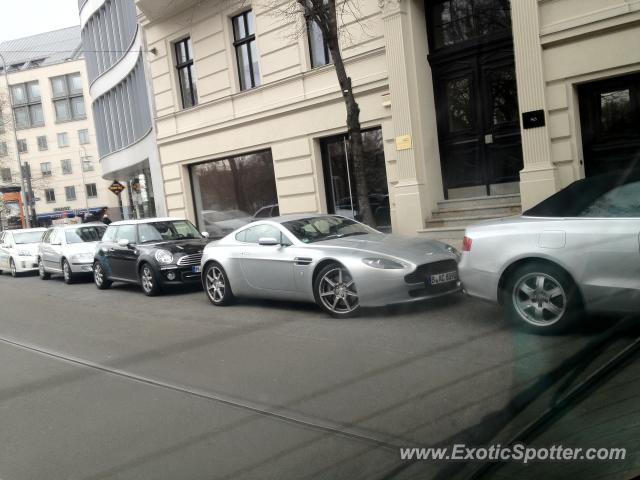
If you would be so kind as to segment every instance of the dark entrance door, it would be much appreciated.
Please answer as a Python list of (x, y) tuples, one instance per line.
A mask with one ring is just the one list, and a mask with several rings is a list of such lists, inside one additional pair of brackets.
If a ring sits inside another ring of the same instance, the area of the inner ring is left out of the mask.
[(445, 193), (448, 198), (450, 188), (479, 187), (471, 190), (490, 195), (495, 185), (519, 181), (519, 170), (523, 167), (509, 4), (508, 0), (479, 0), (471, 1), (439, 0), (428, 2), (430, 57), (436, 103), (437, 123)]
[(578, 87), (584, 160), (586, 177), (613, 170), (640, 167), (640, 73), (587, 84)]

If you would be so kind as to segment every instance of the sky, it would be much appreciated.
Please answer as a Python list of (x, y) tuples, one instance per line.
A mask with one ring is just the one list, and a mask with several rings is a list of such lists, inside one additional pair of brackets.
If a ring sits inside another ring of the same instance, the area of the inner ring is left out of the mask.
[(0, 42), (72, 26), (79, 25), (78, 6), (78, 0), (0, 0)]

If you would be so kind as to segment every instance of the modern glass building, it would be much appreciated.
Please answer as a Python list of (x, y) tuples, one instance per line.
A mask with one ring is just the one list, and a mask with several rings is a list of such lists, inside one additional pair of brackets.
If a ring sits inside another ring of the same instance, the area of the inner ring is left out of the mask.
[(145, 61), (145, 43), (142, 29), (138, 27), (136, 6), (133, 0), (79, 0), (80, 19), (82, 31), (82, 43), (85, 54), (100, 161), (104, 178), (116, 180), (127, 187), (121, 197), (126, 217), (137, 218), (149, 217), (166, 214), (162, 176), (156, 143)]

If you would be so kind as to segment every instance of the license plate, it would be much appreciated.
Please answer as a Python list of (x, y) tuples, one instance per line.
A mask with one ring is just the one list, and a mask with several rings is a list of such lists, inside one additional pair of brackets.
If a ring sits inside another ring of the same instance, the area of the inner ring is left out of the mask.
[(199, 266), (193, 266), (192, 268), (192, 272), (195, 273), (200, 273), (201, 271), (201, 267)]
[(451, 282), (457, 280), (458, 276), (456, 271), (451, 271), (453, 272), (448, 272), (432, 275), (428, 278), (427, 284), (433, 285)]

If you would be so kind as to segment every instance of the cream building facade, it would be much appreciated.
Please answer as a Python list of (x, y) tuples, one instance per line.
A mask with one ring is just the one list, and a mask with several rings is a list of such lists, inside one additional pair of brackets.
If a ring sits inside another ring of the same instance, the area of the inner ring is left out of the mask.
[[(16, 128), (22, 164), (29, 164), (35, 201), (34, 207), (39, 225), (49, 225), (53, 220), (69, 217), (81, 212), (96, 212), (105, 207), (110, 208), (110, 216), (118, 217), (118, 204), (116, 196), (108, 190), (110, 182), (102, 178), (98, 160), (96, 136), (88, 101), (88, 84), (85, 64), (80, 51), (80, 31), (78, 26), (3, 43), (0, 48), (6, 61), (9, 84), (8, 89), (4, 75), (0, 75), (0, 90), (3, 94), (4, 133), (0, 134), (0, 166), (2, 170), (1, 187), (21, 186), (16, 153), (16, 147), (12, 129)], [(9, 91), (12, 95), (13, 118), (8, 98)]]
[[(369, 193), (378, 224), (399, 233), (449, 239), (460, 238), (465, 225), (481, 219), (507, 215), (529, 207), (577, 179), (614, 168), (627, 167), (638, 152), (638, 111), (640, 49), (631, 47), (640, 43), (640, 2), (633, 0), (488, 0), (481, 2), (383, 0), (359, 2), (358, 18), (345, 19), (342, 50), (360, 107), (362, 125), (367, 131)], [(185, 215), (214, 233), (228, 231), (237, 219), (259, 218), (276, 204), (280, 213), (329, 212), (358, 215), (353, 202), (353, 169), (345, 144), (345, 110), (333, 67), (322, 55), (321, 42), (313, 30), (298, 36), (302, 20), (282, 19), (264, 2), (178, 1), (136, 0), (140, 22), (146, 32), (155, 106), (155, 119), (168, 214)], [(614, 138), (622, 128), (625, 138)]]

